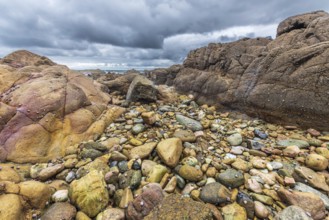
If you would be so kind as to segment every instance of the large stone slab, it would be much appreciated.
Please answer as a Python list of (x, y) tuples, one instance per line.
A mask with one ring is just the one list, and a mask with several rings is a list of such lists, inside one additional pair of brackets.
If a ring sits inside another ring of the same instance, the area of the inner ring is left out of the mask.
[(20, 163), (29, 162), (44, 162), (62, 155), (64, 151), (65, 147), (98, 137), (110, 123), (120, 115), (124, 110), (123, 108), (107, 105), (111, 99), (108, 93), (103, 92), (103, 86), (80, 73), (71, 70), (64, 66), (58, 65), (47, 59), (27, 51), (19, 51), (6, 56), (0, 64), (0, 161), (7, 160)]
[[(288, 18), (279, 24), (277, 38), (273, 40), (266, 38), (256, 38), (252, 39), (246, 38), (230, 43), (213, 43), (190, 52), (184, 62), (182, 68), (171, 68), (161, 72), (167, 75), (168, 79), (174, 77), (170, 81), (178, 91), (185, 93), (193, 93), (199, 102), (232, 108), (240, 110), (252, 116), (260, 117), (269, 121), (327, 130), (329, 129), (328, 107), (329, 97), (327, 93), (329, 89), (329, 68), (327, 60), (329, 53), (329, 14), (323, 11), (318, 11)], [(162, 74), (154, 70), (154, 74), (150, 73), (150, 77), (156, 82), (169, 84)]]

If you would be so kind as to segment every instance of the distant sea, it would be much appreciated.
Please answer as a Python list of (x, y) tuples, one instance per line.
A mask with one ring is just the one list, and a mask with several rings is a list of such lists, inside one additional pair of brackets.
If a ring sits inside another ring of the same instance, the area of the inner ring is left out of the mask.
[(139, 68), (123, 69), (104, 69), (102, 70), (108, 73), (110, 72), (113, 73), (122, 74), (128, 71), (135, 70), (140, 72), (143, 73), (147, 70), (152, 70), (158, 68), (156, 67), (152, 67), (148, 68)]

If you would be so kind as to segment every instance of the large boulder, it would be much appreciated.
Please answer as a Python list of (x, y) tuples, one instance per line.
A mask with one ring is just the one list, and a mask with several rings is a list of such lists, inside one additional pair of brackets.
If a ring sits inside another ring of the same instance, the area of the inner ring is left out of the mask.
[(107, 206), (109, 201), (109, 197), (104, 178), (104, 176), (101, 171), (93, 170), (85, 176), (80, 179), (74, 181), (70, 184), (69, 193), (70, 200), (75, 204), (76, 204), (79, 209), (85, 213), (90, 217), (95, 217), (99, 213)]
[(18, 51), (7, 56), (1, 60), (0, 71), (0, 161), (7, 160), (20, 163), (29, 162), (44, 162), (62, 155), (66, 147), (76, 144), (80, 142), (96, 138), (103, 132), (106, 127), (124, 111), (124, 109), (116, 106), (107, 106), (111, 98), (107, 93), (103, 92), (102, 85), (96, 82), (80, 73), (71, 70), (64, 66), (58, 65), (47, 59), (26, 51)]
[(156, 101), (158, 92), (154, 85), (153, 86), (153, 82), (148, 79), (144, 76), (136, 76), (133, 80), (130, 85), (126, 96), (126, 100), (129, 101), (144, 101), (149, 102)]
[[(321, 130), (329, 130), (329, 110), (327, 106), (329, 99), (327, 92), (329, 88), (329, 68), (327, 60), (329, 53), (329, 14), (323, 11), (317, 11), (288, 18), (279, 24), (276, 39), (262, 38), (251, 39), (247, 38), (234, 42), (222, 44), (209, 44), (208, 46), (191, 51), (184, 62), (183, 68), (175, 68), (176, 73), (168, 75), (168, 79), (174, 77), (173, 84), (178, 91), (185, 93), (192, 93), (200, 102), (243, 111), (252, 116), (256, 116), (272, 122), (276, 122), (307, 127), (314, 127)], [(158, 83), (168, 83), (160, 73), (154, 73), (151, 78)]]

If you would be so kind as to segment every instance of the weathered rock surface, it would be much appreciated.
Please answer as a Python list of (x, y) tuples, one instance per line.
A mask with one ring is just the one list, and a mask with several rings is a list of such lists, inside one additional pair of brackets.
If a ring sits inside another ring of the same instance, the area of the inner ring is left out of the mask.
[(1, 202), (0, 211), (0, 219), (14, 219), (21, 220), (25, 219), (24, 217), (23, 206), (21, 200), (19, 196), (14, 194), (3, 194), (5, 195), (0, 195), (0, 204)]
[(126, 100), (131, 101), (147, 101), (151, 102), (157, 100), (157, 90), (153, 84), (153, 82), (143, 76), (136, 76), (133, 80), (130, 85), (126, 96)]
[(22, 197), (30, 206), (34, 208), (43, 209), (46, 205), (50, 199), (52, 192), (51, 188), (46, 184), (41, 182), (30, 180), (32, 181), (26, 181), (19, 184), (20, 189), (19, 193)]
[(286, 208), (277, 214), (275, 217), (276, 220), (311, 220), (312, 218), (308, 216), (306, 212), (301, 208), (297, 206), (293, 205)]
[(55, 203), (49, 207), (41, 218), (41, 220), (61, 220), (65, 219), (66, 220), (71, 220), (75, 219), (76, 213), (77, 213), (76, 208), (72, 205), (70, 203), (58, 202), (59, 203)]
[(115, 106), (107, 107), (111, 97), (102, 91), (102, 85), (79, 73), (71, 70), (64, 66), (56, 65), (51, 61), (26, 51), (18, 51), (9, 55), (2, 60), (2, 63), (11, 65), (0, 65), (0, 161), (8, 160), (21, 163), (26, 162), (36, 162), (47, 161), (63, 154), (65, 147), (79, 143), (82, 141), (93, 139), (102, 133), (107, 126), (124, 111), (123, 109)]
[(147, 185), (143, 188), (143, 192), (137, 197), (135, 198), (133, 202), (129, 203), (126, 213), (127, 220), (128, 219), (132, 219), (137, 220), (142, 219), (150, 213), (155, 206), (156, 206), (163, 200), (164, 196), (163, 192), (159, 184), (155, 184), (153, 183)]
[(82, 212), (86, 213), (90, 217), (95, 217), (101, 210), (107, 206), (109, 199), (108, 192), (106, 188), (106, 184), (104, 180), (104, 176), (99, 172), (95, 170), (93, 170), (85, 176), (78, 180), (73, 181), (70, 185), (69, 192), (69, 196), (72, 202), (77, 205)]
[(280, 23), (277, 32), (277, 38), (273, 40), (267, 38), (243, 39), (232, 43), (218, 44), (212, 43), (205, 47), (191, 51), (184, 62), (183, 67), (175, 68), (170, 68), (165, 71), (156, 71), (150, 76), (157, 83), (163, 83), (172, 84), (181, 92), (194, 94), (200, 102), (224, 106), (241, 110), (253, 116), (257, 116), (273, 122), (279, 122), (287, 124), (297, 124), (307, 127), (311, 127), (325, 130), (329, 128), (328, 107), (327, 109), (328, 97), (325, 91), (328, 91), (329, 66), (327, 65), (329, 52), (329, 28), (329, 14), (323, 11), (317, 11), (288, 18)]
[(310, 213), (313, 219), (318, 219), (318, 220), (322, 219), (326, 216), (325, 205), (323, 201), (322, 201), (320, 197), (312, 193), (295, 191), (289, 192), (288, 190), (284, 189), (279, 189), (278, 194), (283, 201), (289, 205), (295, 205), (300, 207), (304, 210)]
[(175, 194), (171, 194), (163, 199), (161, 203), (153, 209), (149, 215), (144, 218), (146, 220), (152, 220), (156, 219), (160, 220), (171, 219), (190, 219), (209, 220), (213, 220), (213, 215), (211, 209), (209, 208), (203, 203), (195, 201), (190, 198), (186, 197), (182, 197), (181, 195)]

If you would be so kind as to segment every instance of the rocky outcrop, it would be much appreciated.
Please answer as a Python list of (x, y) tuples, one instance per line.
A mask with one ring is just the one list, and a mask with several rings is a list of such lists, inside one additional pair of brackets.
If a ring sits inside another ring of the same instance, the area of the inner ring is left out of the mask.
[(26, 162), (40, 162), (55, 158), (62, 155), (66, 147), (88, 140), (93, 139), (101, 134), (107, 126), (124, 111), (122, 108), (114, 106), (107, 106), (112, 97), (102, 91), (102, 85), (81, 74), (71, 70), (64, 66), (58, 65), (47, 59), (26, 51), (17, 51), (5, 57), (2, 62), (10, 65), (0, 65), (0, 161), (8, 160), (21, 163)]
[(157, 100), (157, 95), (158, 91), (157, 90), (154, 86), (152, 81), (143, 76), (135, 76), (129, 87), (127, 92), (126, 99), (128, 101), (140, 101), (153, 102)]
[[(314, 127), (324, 130), (329, 130), (328, 108), (329, 74), (328, 58), (329, 54), (329, 14), (323, 11), (319, 11), (288, 18), (280, 23), (277, 32), (277, 38), (273, 40), (267, 38), (243, 39), (235, 42), (223, 44), (209, 44), (208, 46), (191, 51), (184, 62), (183, 68), (168, 68), (167, 76), (179, 92), (194, 94), (200, 102), (243, 111), (249, 115), (259, 117), (269, 121), (306, 127)], [(164, 79), (164, 75), (155, 72), (150, 74), (156, 83), (169, 83)]]
[(5, 64), (15, 68), (19, 68), (27, 66), (53, 66), (57, 64), (55, 63), (48, 58), (44, 56), (40, 56), (31, 52), (24, 50), (20, 50), (6, 56), (2, 59), (0, 60), (0, 64)]

